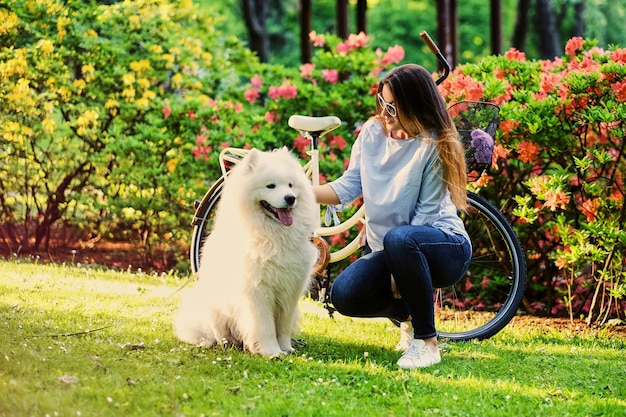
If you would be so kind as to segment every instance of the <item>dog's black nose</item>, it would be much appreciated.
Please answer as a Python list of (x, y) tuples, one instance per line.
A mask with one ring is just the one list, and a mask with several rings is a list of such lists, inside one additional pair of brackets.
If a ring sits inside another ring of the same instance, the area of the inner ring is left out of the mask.
[(286, 202), (289, 206), (291, 206), (295, 203), (296, 197), (293, 195), (286, 195), (284, 198)]

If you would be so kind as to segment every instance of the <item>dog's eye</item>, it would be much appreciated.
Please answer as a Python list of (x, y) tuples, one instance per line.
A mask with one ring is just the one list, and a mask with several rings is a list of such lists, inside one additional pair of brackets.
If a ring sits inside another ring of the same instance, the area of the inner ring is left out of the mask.
[(292, 188), (293, 187), (292, 183), (289, 183), (289, 188)]
[(266, 187), (266, 188), (271, 189), (277, 188), (276, 187), (276, 185), (274, 184), (268, 184)]

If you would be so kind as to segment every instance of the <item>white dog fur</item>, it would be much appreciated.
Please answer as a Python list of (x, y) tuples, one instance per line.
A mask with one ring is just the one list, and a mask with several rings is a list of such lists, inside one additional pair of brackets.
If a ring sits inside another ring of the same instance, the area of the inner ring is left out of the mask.
[(319, 224), (319, 214), (310, 182), (304, 173), (298, 160), (285, 148), (270, 152), (251, 151), (228, 175), (219, 205), (213, 230), (203, 245), (198, 280), (183, 297), (174, 322), (174, 330), (179, 340), (206, 347), (221, 344), (235, 344), (253, 353), (274, 357), (293, 351), (292, 337), (297, 328), (299, 299), (308, 287), (312, 267), (319, 254), (310, 239)]

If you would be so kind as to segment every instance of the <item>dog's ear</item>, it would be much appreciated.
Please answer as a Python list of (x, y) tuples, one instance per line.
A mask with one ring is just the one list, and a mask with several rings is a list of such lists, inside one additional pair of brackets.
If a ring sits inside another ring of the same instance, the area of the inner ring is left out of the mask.
[(253, 170), (258, 162), (258, 160), (260, 156), (260, 151), (254, 148), (251, 148), (248, 154), (240, 163), (245, 165), (245, 169), (246, 168), (251, 171)]
[(277, 147), (276, 152), (278, 152), (295, 159), (295, 155), (291, 152), (287, 146), (283, 146), (283, 147), (278, 148)]

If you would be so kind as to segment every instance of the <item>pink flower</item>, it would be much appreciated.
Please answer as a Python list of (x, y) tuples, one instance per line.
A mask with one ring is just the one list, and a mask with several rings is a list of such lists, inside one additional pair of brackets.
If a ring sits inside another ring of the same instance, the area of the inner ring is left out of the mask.
[(208, 137), (204, 136), (200, 134), (198, 134), (196, 138), (196, 145), (200, 146), (201, 145), (208, 140)]
[(303, 158), (307, 156), (306, 154), (310, 141), (311, 140), (307, 139), (300, 135), (298, 135), (294, 140), (294, 145), (295, 149), (297, 149), (299, 153)]
[(277, 100), (278, 99), (280, 95), (278, 89), (278, 87), (274, 86), (270, 86), (268, 92), (269, 97), (275, 100)]
[(263, 81), (261, 77), (257, 74), (253, 76), (250, 81), (253, 87), (258, 89), (259, 88), (263, 85)]
[(344, 42), (337, 45), (337, 51), (340, 55), (345, 56), (350, 50), (350, 46), (345, 42)]
[(350, 46), (352, 49), (356, 49), (361, 48), (366, 46), (369, 40), (369, 38), (364, 32), (360, 32), (358, 35), (352, 34), (349, 35), (347, 42)]
[(574, 58), (577, 50), (582, 49), (583, 45), (583, 38), (581, 37), (574, 37), (567, 41), (565, 48), (565, 52), (571, 57)]
[(269, 111), (265, 113), (265, 119), (268, 123), (272, 123), (277, 121), (279, 120), (279, 116), (277, 112), (275, 111)]
[(626, 102), (626, 81), (621, 81), (615, 83), (611, 85), (612, 90), (613, 90), (617, 100), (620, 102)]
[(315, 31), (311, 31), (309, 34), (309, 38), (312, 43), (313, 41), (314, 46), (316, 47), (320, 47), (324, 46), (325, 40), (325, 39), (324, 35), (318, 35)]
[(301, 76), (301, 77), (306, 79), (311, 77), (315, 66), (314, 64), (307, 63), (300, 66)]
[(626, 49), (619, 49), (615, 50), (610, 53), (610, 57), (612, 61), (622, 63), (626, 63)]
[(268, 91), (268, 95), (274, 100), (278, 100), (278, 98), (293, 99), (297, 96), (297, 87), (288, 83), (286, 80), (282, 85), (277, 87), (275, 86), (271, 86)]
[(338, 82), (339, 78), (339, 74), (337, 70), (333, 69), (323, 69), (322, 72), (322, 76), (324, 80), (332, 84), (336, 84)]
[(525, 62), (526, 58), (525, 57), (525, 53), (518, 50), (514, 48), (511, 48), (504, 54), (505, 58), (510, 59), (508, 60), (516, 61)]
[(347, 145), (347, 144), (345, 140), (342, 136), (338, 135), (336, 135), (331, 138), (328, 142), (329, 146), (337, 148), (341, 150), (345, 149)]
[(388, 49), (384, 57), (383, 56), (383, 61), (387, 61), (391, 63), (398, 63), (403, 60), (405, 56), (405, 52), (402, 46), (398, 45), (389, 48)]
[(170, 115), (172, 111), (170, 107), (168, 106), (162, 109), (163, 114), (165, 119), (167, 119)]
[(209, 138), (198, 133), (196, 141), (196, 148), (192, 149), (192, 153), (195, 159), (197, 160), (201, 158), (208, 162), (210, 155), (211, 150), (212, 152), (212, 145), (203, 145)]
[(199, 159), (201, 158), (208, 162), (212, 148), (211, 146), (198, 146), (192, 150), (192, 153), (197, 161)]
[(289, 84), (285, 82), (279, 88), (279, 92), (281, 97), (287, 99), (293, 99), (296, 97), (297, 93), (297, 87), (293, 85)]
[(345, 55), (349, 52), (363, 47), (367, 45), (369, 38), (364, 32), (360, 32), (358, 35), (354, 34), (350, 34), (347, 40), (341, 43), (337, 46), (337, 50), (340, 55)]
[(259, 92), (258, 88), (253, 88), (246, 90), (244, 94), (244, 98), (250, 103), (252, 103), (256, 101), (259, 97)]
[(243, 107), (242, 103), (238, 102), (237, 101), (234, 108), (235, 112), (240, 113), (243, 111)]

